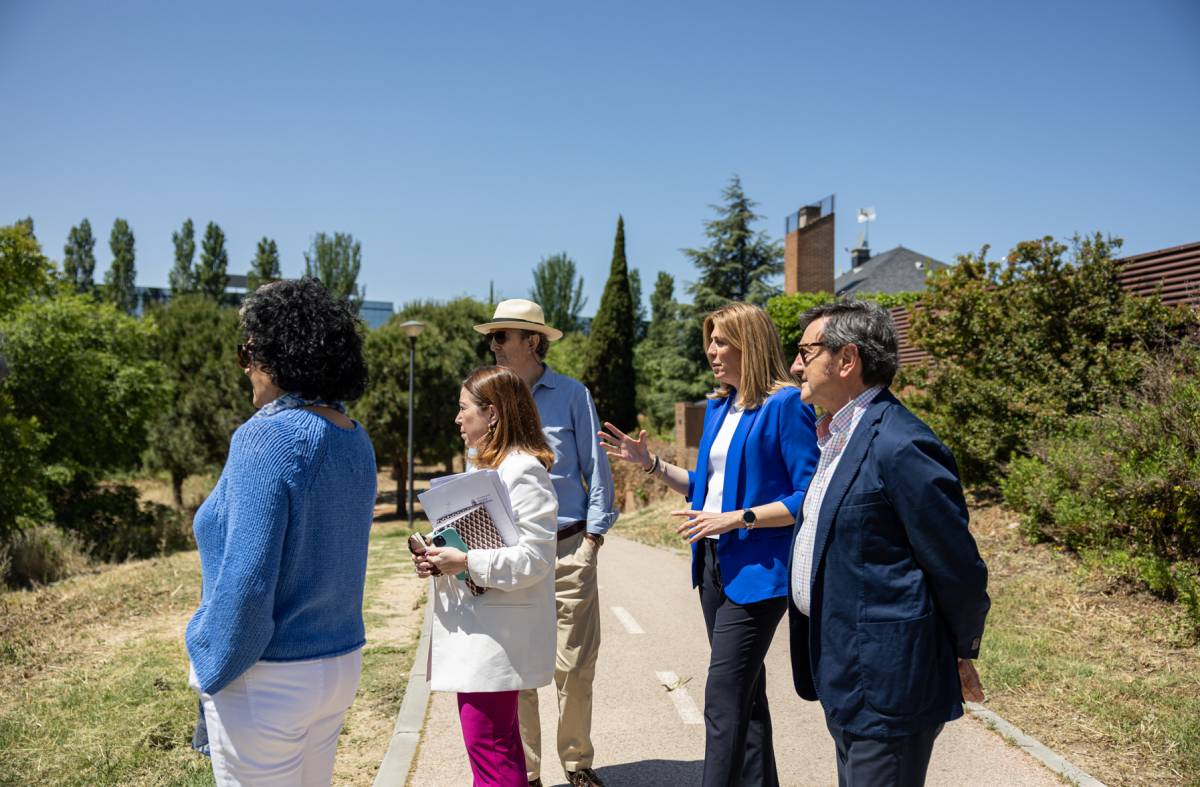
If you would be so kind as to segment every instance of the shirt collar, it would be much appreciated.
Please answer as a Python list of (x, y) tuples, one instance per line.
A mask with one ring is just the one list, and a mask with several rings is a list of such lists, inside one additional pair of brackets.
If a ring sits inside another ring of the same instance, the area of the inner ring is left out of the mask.
[(842, 407), (835, 414), (827, 414), (818, 421), (816, 428), (819, 442), (824, 443), (834, 436), (853, 426), (884, 387), (880, 385), (875, 385), (865, 390)]
[(531, 389), (532, 390), (542, 386), (549, 388), (556, 388), (558, 384), (558, 378), (561, 376), (551, 368), (549, 364), (543, 363), (544, 370), (542, 374), (534, 384)]

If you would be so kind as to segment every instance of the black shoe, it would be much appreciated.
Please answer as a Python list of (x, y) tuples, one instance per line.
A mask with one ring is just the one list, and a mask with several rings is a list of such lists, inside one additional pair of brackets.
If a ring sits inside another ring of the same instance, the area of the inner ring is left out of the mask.
[(566, 773), (569, 784), (573, 787), (605, 787), (604, 783), (594, 771), (592, 768), (583, 768), (577, 771), (569, 771)]
[(529, 787), (543, 787), (541, 779), (537, 778), (528, 782)]

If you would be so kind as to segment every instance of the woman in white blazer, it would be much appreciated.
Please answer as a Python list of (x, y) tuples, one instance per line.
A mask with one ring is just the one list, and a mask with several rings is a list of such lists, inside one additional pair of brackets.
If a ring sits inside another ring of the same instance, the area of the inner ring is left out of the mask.
[[(463, 382), (456, 420), (475, 468), (495, 468), (508, 490), (519, 535), (517, 545), (495, 549), (473, 549), (465, 553), (452, 547), (432, 548), (414, 559), (420, 576), (430, 576), (435, 567), (441, 572), (433, 581), (434, 618), (430, 651), (429, 678), (431, 690), (457, 692), (461, 725), (476, 787), (526, 787), (526, 771), (517, 713), (517, 692), (550, 684), (555, 668), (555, 624), (554, 568), (556, 549), (557, 501), (548, 472), (553, 461), (531, 393), (525, 383), (512, 371), (495, 366), (478, 369)], [(465, 569), (474, 584), (488, 590), (478, 597), (455, 575)]]

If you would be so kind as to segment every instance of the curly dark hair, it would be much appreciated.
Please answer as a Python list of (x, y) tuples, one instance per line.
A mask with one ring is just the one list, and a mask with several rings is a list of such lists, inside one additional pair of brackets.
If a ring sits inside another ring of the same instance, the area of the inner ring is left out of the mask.
[(318, 280), (308, 277), (299, 280), (271, 282), (260, 287), (245, 299), (241, 308), (241, 326), (252, 357), (283, 391), (328, 401), (350, 401), (363, 396), (368, 380), (368, 371), (363, 354), (362, 323), (348, 302), (334, 298)]

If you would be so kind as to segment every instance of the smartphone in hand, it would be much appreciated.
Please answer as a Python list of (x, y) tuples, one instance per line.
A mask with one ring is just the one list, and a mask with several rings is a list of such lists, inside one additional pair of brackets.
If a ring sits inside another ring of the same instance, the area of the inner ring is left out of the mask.
[[(465, 554), (468, 552), (468, 548), (458, 532), (452, 527), (447, 527), (434, 533), (432, 540), (434, 545), (438, 547), (450, 547), (455, 548), (461, 551)], [(468, 579), (469, 573), (464, 570), (456, 575), (457, 578), (464, 581)]]
[[(420, 557), (424, 555), (427, 551), (427, 545), (424, 537), (419, 533), (413, 533), (408, 539), (408, 547), (413, 555)], [(441, 575), (440, 569), (436, 566), (430, 564), (430, 573), (436, 576)]]

